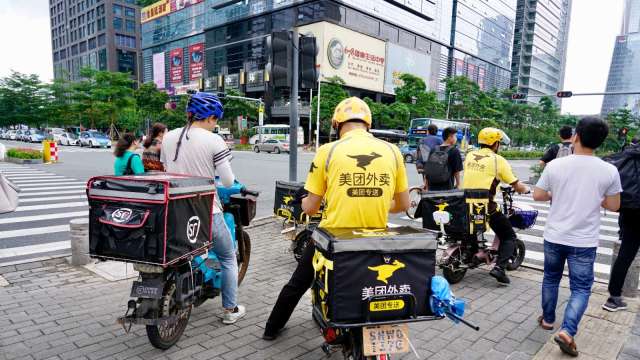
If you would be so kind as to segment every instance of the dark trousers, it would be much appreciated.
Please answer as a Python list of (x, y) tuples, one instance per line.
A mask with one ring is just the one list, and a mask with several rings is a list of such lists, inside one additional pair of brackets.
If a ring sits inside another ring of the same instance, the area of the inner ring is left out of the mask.
[(314, 270), (312, 264), (313, 257), (315, 250), (315, 246), (309, 244), (306, 248), (299, 262), (288, 283), (283, 287), (273, 308), (266, 325), (265, 331), (270, 332), (274, 332), (281, 329), (285, 326), (301, 298), (307, 290), (311, 287), (314, 277)]
[[(498, 257), (496, 264), (504, 269), (508, 263), (509, 258), (513, 255), (515, 248), (515, 241), (517, 238), (512, 226), (507, 217), (501, 212), (497, 210), (490, 210), (488, 218), (489, 225), (499, 239)], [(474, 235), (470, 235), (465, 246), (469, 250), (469, 254), (472, 256), (476, 254), (478, 250), (478, 240)]]
[(640, 216), (640, 210), (621, 209), (619, 217), (620, 236), (621, 244), (618, 255), (612, 269), (608, 289), (611, 296), (621, 296), (623, 286), (629, 268), (637, 254), (640, 247)]

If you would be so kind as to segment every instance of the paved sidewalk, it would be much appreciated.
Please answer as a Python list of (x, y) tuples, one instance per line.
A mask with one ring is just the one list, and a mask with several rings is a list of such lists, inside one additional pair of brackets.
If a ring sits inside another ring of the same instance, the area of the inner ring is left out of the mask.
[[(250, 269), (238, 297), (248, 310), (248, 316), (232, 326), (224, 326), (216, 316), (222, 311), (219, 298), (209, 302), (193, 311), (188, 327), (177, 346), (165, 352), (153, 348), (148, 342), (144, 327), (136, 326), (128, 335), (114, 320), (125, 312), (131, 281), (110, 282), (84, 269), (50, 262), (19, 265), (0, 269), (0, 359), (283, 359), (324, 359), (324, 354), (320, 349), (322, 339), (311, 317), (309, 296), (305, 297), (293, 316), (284, 335), (275, 342), (266, 342), (260, 339), (266, 319), (278, 293), (295, 266), (292, 255), (287, 252), (289, 244), (280, 236), (280, 225), (270, 220), (248, 230), (253, 242)], [(462, 283), (452, 287), (457, 295), (469, 301), (466, 318), (482, 327), (479, 333), (446, 320), (411, 325), (411, 337), (421, 359), (565, 359), (551, 340), (553, 333), (537, 328), (535, 319), (539, 314), (541, 272), (533, 270), (523, 270), (512, 273), (513, 286), (506, 288), (497, 286), (485, 269), (470, 271)], [(640, 359), (640, 323), (634, 322), (637, 305), (633, 305), (634, 312), (606, 313), (600, 310), (606, 288), (598, 284), (577, 340), (583, 359), (620, 359)], [(565, 286), (561, 291), (560, 315), (569, 292)], [(415, 359), (414, 354), (406, 354), (402, 359)], [(2, 288), (2, 276), (10, 284)], [(333, 359), (341, 359), (341, 354), (334, 354)]]

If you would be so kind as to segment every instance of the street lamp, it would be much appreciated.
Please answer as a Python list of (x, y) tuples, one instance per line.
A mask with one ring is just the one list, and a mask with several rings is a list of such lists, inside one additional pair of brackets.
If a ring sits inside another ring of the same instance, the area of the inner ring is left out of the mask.
[(317, 95), (318, 99), (317, 103), (316, 124), (316, 142), (315, 147), (317, 153), (319, 145), (320, 119), (320, 111), (321, 89), (321, 80), (324, 74), (320, 73), (318, 75), (318, 93)]
[(448, 102), (446, 114), (446, 118), (448, 121), (449, 117), (449, 113), (451, 101), (452, 95), (454, 96), (458, 93), (456, 92), (450, 91), (448, 97)]

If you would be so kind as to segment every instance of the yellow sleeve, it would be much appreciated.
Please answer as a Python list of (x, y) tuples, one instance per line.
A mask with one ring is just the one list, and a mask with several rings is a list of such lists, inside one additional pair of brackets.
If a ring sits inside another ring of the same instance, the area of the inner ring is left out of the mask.
[(306, 190), (318, 196), (323, 196), (326, 191), (326, 161), (328, 154), (328, 147), (325, 145), (319, 148), (310, 166), (305, 185)]
[(507, 160), (501, 156), (497, 155), (498, 177), (499, 180), (507, 184), (511, 184), (519, 180), (514, 174), (511, 167)]
[(396, 181), (395, 192), (393, 193), (400, 193), (408, 190), (408, 182), (405, 165), (401, 154), (398, 148), (394, 146), (393, 150), (396, 160), (398, 164), (397, 169)]

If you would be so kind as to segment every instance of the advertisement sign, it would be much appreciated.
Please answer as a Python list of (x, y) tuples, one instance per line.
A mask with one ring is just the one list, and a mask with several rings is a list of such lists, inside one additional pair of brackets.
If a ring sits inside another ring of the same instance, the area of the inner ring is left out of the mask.
[(158, 89), (165, 89), (165, 52), (153, 54), (153, 80), (156, 85)]
[(204, 61), (204, 43), (200, 43), (189, 46), (189, 77), (190, 81), (198, 79), (202, 77), (202, 73)]
[(182, 95), (187, 94), (189, 90), (194, 91), (200, 90), (199, 89), (199, 87), (197, 83), (189, 83), (191, 84), (184, 85), (180, 85), (175, 87), (175, 95)]
[(170, 83), (183, 83), (183, 48), (178, 48), (170, 51)]
[(386, 51), (385, 42), (363, 34), (326, 22), (322, 22), (299, 27), (299, 34), (316, 36), (319, 53), (316, 61), (320, 66), (320, 72), (325, 78), (338, 76), (344, 80), (347, 86), (381, 92), (383, 91), (385, 67), (386, 63)]
[(205, 0), (162, 0), (141, 9), (141, 24), (163, 16), (167, 15), (171, 13), (199, 3)]
[(229, 74), (224, 76), (224, 86), (225, 90), (228, 89), (238, 89), (240, 84), (239, 79), (239, 74)]
[(389, 42), (387, 45), (387, 61), (385, 75), (384, 92), (390, 94), (395, 94), (395, 88), (402, 86), (403, 82), (399, 77), (404, 73), (408, 73), (423, 79), (427, 87), (427, 90), (435, 90), (430, 88), (431, 66), (431, 58), (430, 54), (420, 52)]

